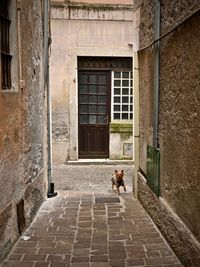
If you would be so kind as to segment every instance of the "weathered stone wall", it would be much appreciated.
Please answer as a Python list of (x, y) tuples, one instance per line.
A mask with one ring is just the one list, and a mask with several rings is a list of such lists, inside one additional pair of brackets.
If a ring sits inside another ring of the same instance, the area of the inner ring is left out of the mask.
[[(24, 214), (26, 221), (26, 226), (31, 222), (36, 212), (44, 198), (44, 194), (46, 190), (45, 174), (46, 170), (44, 159), (46, 151), (44, 146), (46, 121), (45, 118), (45, 97), (43, 71), (43, 40), (42, 9), (40, 1), (22, 1), (18, 14), (16, 5), (12, 6), (12, 10), (11, 23), (12, 34), (14, 34), (15, 38), (12, 35), (11, 41), (12, 67), (12, 69), (15, 69), (17, 74), (12, 75), (12, 89), (4, 91), (0, 90), (0, 181), (1, 185), (0, 208), (0, 260), (5, 255), (19, 235), (17, 221), (16, 206), (23, 198), (24, 202)], [(20, 21), (21, 46), (19, 42), (18, 25), (18, 17)], [(20, 73), (20, 60), (21, 62), (21, 76)]]
[(140, 86), (141, 88), (145, 88), (145, 94), (141, 89), (139, 92), (140, 104), (139, 102), (140, 114), (140, 119), (139, 117), (140, 125), (140, 166), (143, 171), (146, 172), (146, 162), (147, 148), (147, 144), (152, 144), (152, 124), (153, 118), (152, 114), (153, 110), (153, 52), (154, 51), (150, 50), (147, 52), (141, 53), (139, 56), (140, 81)]
[(193, 266), (198, 267), (200, 260), (200, 248), (199, 243), (191, 232), (188, 228), (177, 215), (174, 210), (172, 210), (169, 204), (166, 200), (162, 198), (158, 198), (155, 196), (147, 185), (144, 177), (140, 173), (139, 177), (138, 185), (139, 197), (140, 201), (154, 221), (163, 235), (179, 258), (180, 261), (186, 266)]
[[(198, 266), (200, 259), (200, 225), (199, 221), (200, 215), (200, 186), (199, 182), (200, 162), (199, 152), (200, 148), (200, 123), (200, 98), (199, 89), (200, 85), (199, 68), (199, 59), (200, 25), (200, 13), (198, 12), (167, 36), (160, 41), (160, 90), (159, 113), (159, 140), (161, 157), (160, 170), (160, 194), (163, 201), (154, 195), (145, 183), (140, 182), (139, 191), (139, 196), (141, 201), (160, 228), (183, 263), (187, 266)], [(152, 47), (139, 52), (140, 64), (140, 167), (145, 174), (147, 161), (146, 148), (147, 144), (152, 144), (152, 110), (153, 104), (152, 100), (153, 76), (153, 54)], [(161, 35), (164, 34), (200, 8), (199, 1), (161, 1)], [(143, 48), (152, 42), (154, 38), (154, 5), (149, 3), (149, 1), (137, 1), (140, 5), (141, 22), (140, 27), (140, 48)], [(181, 223), (185, 227), (179, 227)], [(176, 223), (176, 218), (179, 223)]]
[(168, 201), (172, 207), (200, 241), (200, 226), (199, 222), (200, 214), (200, 185), (199, 181), (200, 177), (200, 156), (199, 158), (200, 144), (199, 142), (200, 138), (200, 84), (199, 69), (200, 65), (198, 57), (199, 53), (200, 31), (200, 15), (196, 15), (161, 43), (161, 56), (161, 60), (160, 65), (161, 69), (160, 82), (161, 89), (160, 94), (160, 132), (163, 137), (163, 166), (162, 175), (163, 179), (161, 191), (164, 198)]

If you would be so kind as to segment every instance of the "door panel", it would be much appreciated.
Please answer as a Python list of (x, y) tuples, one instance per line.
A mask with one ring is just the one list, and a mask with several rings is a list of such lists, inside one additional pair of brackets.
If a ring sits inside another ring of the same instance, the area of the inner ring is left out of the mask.
[(90, 72), (83, 71), (79, 71), (79, 136), (79, 158), (109, 158), (109, 132), (110, 110), (110, 73), (101, 71), (88, 71)]

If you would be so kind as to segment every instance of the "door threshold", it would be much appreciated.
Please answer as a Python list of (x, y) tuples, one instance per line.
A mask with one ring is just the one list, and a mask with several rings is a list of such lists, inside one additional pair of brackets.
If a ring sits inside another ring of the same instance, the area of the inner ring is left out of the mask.
[(65, 163), (68, 165), (102, 165), (100, 164), (105, 165), (131, 165), (135, 162), (132, 160), (118, 160), (102, 159), (80, 159), (76, 160), (69, 160)]

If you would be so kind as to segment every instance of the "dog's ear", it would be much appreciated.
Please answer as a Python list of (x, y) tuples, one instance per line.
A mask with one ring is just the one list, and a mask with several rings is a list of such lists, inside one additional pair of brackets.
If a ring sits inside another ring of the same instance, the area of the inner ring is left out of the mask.
[(116, 171), (115, 169), (115, 174), (118, 173), (117, 169)]
[(124, 170), (122, 168), (121, 173), (124, 174)]

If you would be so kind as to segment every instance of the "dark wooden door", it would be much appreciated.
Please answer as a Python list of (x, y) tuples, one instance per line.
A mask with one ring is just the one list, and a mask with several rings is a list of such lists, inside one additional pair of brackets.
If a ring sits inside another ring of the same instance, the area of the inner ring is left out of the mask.
[(110, 79), (110, 73), (101, 71), (79, 71), (78, 87), (79, 95), (79, 158), (109, 158), (109, 132), (110, 110), (110, 90), (111, 84)]

